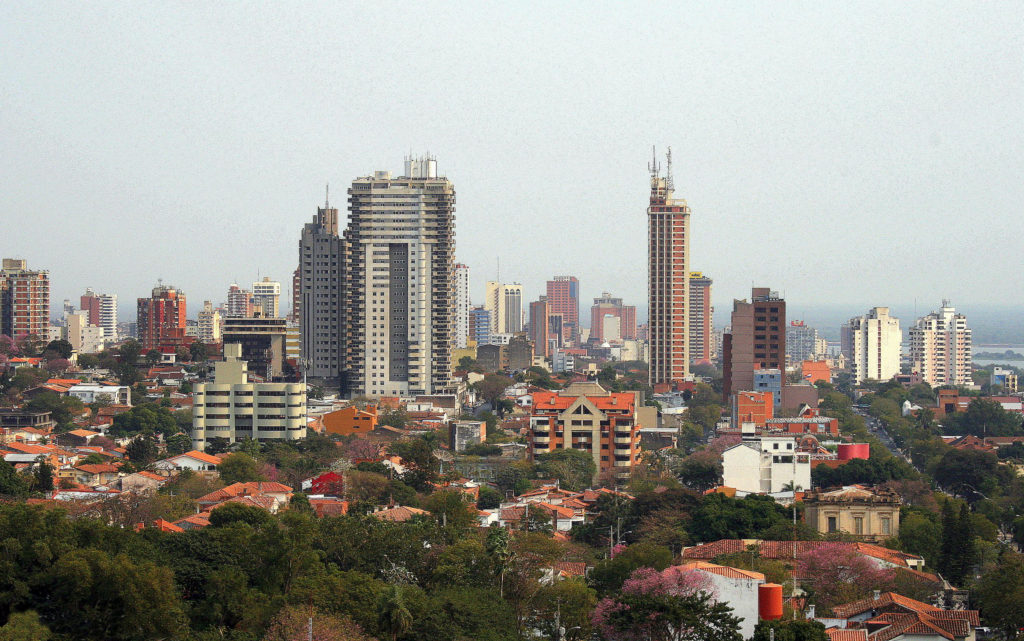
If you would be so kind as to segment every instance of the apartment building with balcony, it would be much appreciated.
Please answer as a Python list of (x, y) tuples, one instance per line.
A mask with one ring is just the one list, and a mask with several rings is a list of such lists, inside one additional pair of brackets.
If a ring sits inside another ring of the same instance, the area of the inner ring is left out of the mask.
[(224, 347), (224, 361), (215, 363), (214, 382), (196, 383), (193, 389), (193, 417), (192, 440), (194, 449), (203, 451), (211, 438), (225, 438), (231, 443), (248, 437), (258, 441), (273, 440), (297, 440), (306, 437), (306, 387), (304, 383), (249, 383), (247, 362), (241, 359), (242, 345), (228, 342)]
[(0, 334), (10, 336), (32, 335), (46, 340), (49, 330), (49, 316), (50, 292), (48, 271), (28, 270), (26, 260), (4, 258), (0, 270)]
[(926, 382), (933, 387), (948, 385), (968, 385), (972, 383), (971, 373), (972, 355), (972, 331), (967, 325), (966, 317), (962, 314), (958, 314), (948, 300), (944, 300), (940, 311), (919, 318), (909, 332), (911, 368)]
[(578, 382), (561, 391), (534, 393), (527, 452), (531, 462), (537, 456), (562, 449), (576, 449), (591, 454), (598, 472), (614, 469), (619, 478), (627, 478), (633, 466), (637, 464), (640, 452), (640, 426), (637, 420), (636, 410), (639, 403), (639, 394), (635, 392), (613, 393), (592, 382)]

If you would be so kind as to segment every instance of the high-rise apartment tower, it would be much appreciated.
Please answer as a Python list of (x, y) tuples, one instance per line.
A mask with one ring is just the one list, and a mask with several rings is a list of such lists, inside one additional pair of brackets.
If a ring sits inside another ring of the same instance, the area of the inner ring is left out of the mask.
[(675, 199), (671, 165), (671, 148), (667, 156), (667, 170), (664, 178), (660, 174), (660, 166), (655, 157), (650, 167), (650, 198), (648, 210), (649, 244), (648, 258), (649, 288), (650, 384), (675, 384), (689, 375), (690, 350), (689, 311), (689, 269), (690, 209), (685, 200)]
[(28, 270), (26, 260), (4, 258), (0, 270), (0, 334), (10, 336), (32, 335), (45, 340), (48, 336), (50, 295), (48, 271)]
[(766, 288), (753, 288), (750, 301), (735, 299), (731, 319), (731, 331), (723, 336), (723, 396), (727, 402), (733, 392), (754, 390), (754, 370), (769, 369), (778, 369), (784, 373), (786, 362), (786, 303), (777, 293)]
[(98, 294), (88, 287), (86, 291), (80, 298), (80, 309), (88, 314), (88, 323), (102, 328), (104, 333), (104, 339), (109, 342), (117, 339), (117, 296), (109, 294)]
[(842, 328), (842, 344), (845, 355), (849, 358), (855, 385), (869, 379), (884, 382), (890, 380), (900, 372), (901, 347), (902, 335), (898, 318), (890, 316), (888, 307), (875, 307), (862, 316), (854, 317)]
[(344, 363), (342, 312), (344, 281), (345, 244), (339, 235), (338, 209), (330, 207), (329, 198), (325, 198), (325, 206), (317, 209), (317, 213), (311, 222), (304, 224), (299, 245), (298, 290), (297, 303), (301, 337), (300, 348), (300, 370), (309, 377), (322, 380), (333, 387), (340, 386), (340, 379)]
[(456, 264), (454, 268), (455, 280), (455, 344), (457, 348), (466, 348), (470, 335), (470, 310), (471, 306), (469, 290), (469, 266), (462, 264)]
[(455, 316), (454, 231), (455, 189), (451, 182), (437, 174), (434, 157), (406, 158), (404, 176), (394, 178), (388, 171), (377, 171), (372, 175), (354, 180), (349, 190), (350, 223), (343, 236), (348, 250), (345, 264), (344, 333), (345, 363), (342, 389), (349, 395), (385, 396), (453, 393), (451, 352), (455, 344)]
[(575, 342), (579, 327), (579, 280), (573, 276), (557, 276), (546, 282), (546, 294), (549, 314), (562, 314), (562, 339), (563, 343)]
[(972, 341), (972, 330), (967, 327), (966, 317), (962, 314), (958, 314), (948, 300), (944, 300), (941, 310), (918, 319), (915, 325), (909, 330), (911, 367), (926, 382), (933, 387), (948, 385), (971, 385)]
[(712, 356), (712, 332), (713, 310), (711, 299), (712, 279), (699, 272), (691, 272), (689, 283), (689, 306), (690, 358), (691, 362), (711, 361)]
[(155, 349), (172, 353), (177, 347), (188, 345), (192, 338), (186, 335), (186, 324), (187, 306), (185, 293), (171, 286), (165, 286), (161, 284), (153, 289), (150, 298), (137, 298), (137, 329), (143, 352)]

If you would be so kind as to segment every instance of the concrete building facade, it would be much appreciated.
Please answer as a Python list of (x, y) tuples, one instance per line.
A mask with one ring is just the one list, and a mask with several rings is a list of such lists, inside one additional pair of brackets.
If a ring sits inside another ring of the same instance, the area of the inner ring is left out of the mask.
[(262, 316), (272, 318), (280, 317), (279, 308), (279, 304), (281, 292), (281, 283), (276, 281), (271, 281), (269, 277), (263, 277), (261, 281), (252, 283), (252, 297), (255, 308), (261, 311)]
[(562, 345), (574, 344), (579, 325), (579, 281), (575, 276), (557, 276), (546, 282), (546, 294), (549, 314), (560, 314), (562, 318)]
[(933, 387), (948, 385), (968, 385), (972, 383), (971, 375), (972, 353), (972, 331), (967, 325), (966, 317), (962, 314), (958, 314), (949, 301), (944, 299), (941, 310), (918, 319), (914, 327), (910, 329), (910, 357), (912, 370), (920, 375), (923, 380)]
[(240, 359), (247, 362), (247, 371), (269, 381), (282, 375), (286, 356), (287, 321), (283, 318), (267, 318), (257, 315), (249, 318), (239, 317), (224, 318), (222, 338), (224, 345), (235, 344), (241, 346)]
[(89, 324), (102, 327), (105, 340), (112, 342), (117, 340), (117, 296), (110, 294), (97, 294), (91, 288), (87, 288), (85, 293), (80, 298), (80, 309), (87, 312)]
[(203, 309), (198, 313), (197, 324), (197, 339), (201, 342), (209, 344), (212, 343), (220, 343), (222, 338), (222, 317), (219, 309), (213, 307), (211, 301), (204, 301)]
[(29, 270), (26, 260), (4, 258), (0, 268), (0, 335), (14, 336), (29, 335), (44, 339), (48, 336), (50, 295), (49, 277), (47, 271)]
[(187, 303), (185, 293), (171, 286), (165, 286), (161, 284), (153, 289), (150, 298), (137, 298), (137, 329), (140, 343), (144, 352), (155, 349), (173, 353), (177, 347), (188, 345), (192, 340), (186, 334)]
[(851, 486), (834, 490), (811, 492), (804, 496), (805, 522), (823, 534), (845, 533), (872, 542), (881, 542), (899, 535), (901, 498), (898, 493), (882, 488), (871, 489)]
[(470, 312), (471, 306), (469, 286), (469, 267), (462, 263), (454, 265), (455, 285), (455, 347), (462, 349), (467, 348), (470, 337)]
[(691, 362), (710, 362), (713, 357), (712, 349), (713, 309), (711, 296), (713, 280), (701, 272), (691, 272), (689, 279), (689, 304), (690, 358)]
[(650, 197), (647, 211), (648, 223), (648, 282), (650, 358), (649, 381), (652, 386), (677, 384), (688, 377), (690, 360), (689, 265), (690, 229), (690, 209), (685, 200), (674, 198), (674, 188), (671, 170), (671, 150), (669, 150), (667, 171), (664, 177), (660, 176), (660, 166), (655, 159), (651, 164)]
[(241, 359), (241, 344), (226, 344), (224, 348), (224, 361), (215, 362), (214, 382), (195, 383), (193, 390), (193, 419), (192, 440), (195, 450), (203, 451), (211, 438), (224, 438), (233, 443), (245, 437), (259, 441), (268, 440), (299, 440), (306, 436), (306, 388), (304, 383), (249, 383), (247, 363)]
[(538, 392), (534, 394), (527, 451), (531, 461), (538, 455), (562, 449), (576, 449), (591, 453), (597, 471), (614, 470), (620, 478), (628, 478), (632, 466), (638, 462), (640, 451), (640, 426), (636, 420), (637, 392), (615, 393), (606, 391), (598, 383), (574, 383), (566, 389), (556, 392)]
[(863, 316), (853, 317), (842, 329), (842, 349), (849, 361), (855, 384), (870, 379), (882, 382), (890, 380), (900, 372), (902, 332), (900, 328), (899, 319), (889, 315), (889, 307), (874, 307)]
[(348, 253), (345, 263), (345, 357), (343, 388), (346, 395), (395, 396), (454, 393), (455, 385), (452, 378), (451, 355), (455, 342), (454, 216), (456, 193), (452, 183), (437, 174), (436, 161), (433, 157), (414, 158), (406, 158), (404, 176), (395, 178), (385, 170), (354, 180), (348, 192), (350, 217), (344, 236)]
[(522, 330), (522, 304), (523, 290), (522, 285), (515, 283), (503, 283), (495, 281), (487, 281), (486, 286), (485, 302), (484, 308), (490, 312), (491, 334), (500, 333), (511, 334)]
[(339, 234), (338, 209), (330, 206), (328, 199), (323, 208), (318, 208), (312, 221), (304, 225), (299, 243), (298, 291), (297, 302), (301, 339), (300, 368), (308, 377), (321, 380), (335, 387), (339, 386), (344, 361), (342, 315), (342, 299), (345, 289), (344, 276), (345, 245)]
[(529, 337), (534, 346), (534, 356), (549, 357), (551, 348), (549, 337), (549, 305), (546, 296), (541, 296), (539, 300), (529, 303), (529, 318), (528, 325)]
[(619, 318), (619, 337), (623, 340), (635, 340), (637, 336), (636, 315), (636, 307), (631, 305), (623, 305), (623, 298), (613, 297), (609, 292), (603, 292), (601, 296), (594, 299), (594, 303), (591, 309), (591, 326), (590, 338), (600, 343), (606, 340), (604, 333), (605, 320), (608, 316)]
[(776, 493), (795, 488), (806, 490), (811, 487), (811, 468), (809, 454), (796, 452), (797, 442), (793, 436), (763, 436), (759, 439), (745, 441), (725, 450), (722, 455), (723, 459), (723, 485), (747, 493)]
[(772, 368), (784, 370), (786, 363), (786, 303), (777, 293), (765, 288), (753, 288), (750, 301), (734, 300), (730, 331), (723, 336), (723, 396), (727, 400), (732, 392), (754, 389), (754, 370)]

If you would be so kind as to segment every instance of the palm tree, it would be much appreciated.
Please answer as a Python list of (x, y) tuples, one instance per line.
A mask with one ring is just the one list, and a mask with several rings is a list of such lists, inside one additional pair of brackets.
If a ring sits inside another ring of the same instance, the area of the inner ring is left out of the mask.
[(803, 490), (802, 486), (796, 485), (794, 481), (792, 481), (787, 483), (782, 486), (781, 491), (785, 492), (790, 491), (796, 492)]
[(399, 636), (404, 634), (410, 630), (413, 622), (412, 615), (406, 605), (399, 586), (392, 585), (387, 591), (382, 594), (378, 605), (379, 607), (378, 622), (382, 630), (390, 633), (392, 641), (396, 641)]

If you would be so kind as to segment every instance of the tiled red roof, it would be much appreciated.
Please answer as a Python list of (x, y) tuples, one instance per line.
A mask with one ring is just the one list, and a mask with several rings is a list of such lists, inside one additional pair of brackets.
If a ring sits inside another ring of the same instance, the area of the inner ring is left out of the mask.
[(878, 599), (871, 597), (833, 607), (833, 611), (838, 618), (849, 618), (873, 610), (879, 610), (884, 607), (893, 606), (897, 609), (904, 612), (935, 612), (941, 609), (929, 604), (915, 600), (893, 592), (885, 592), (880, 594)]
[(868, 637), (866, 629), (853, 629), (829, 628), (825, 631), (828, 636), (830, 641), (867, 641)]
[(779, 541), (731, 539), (724, 539), (699, 545), (684, 550), (683, 557), (689, 559), (710, 560), (720, 555), (742, 552), (750, 545), (759, 545), (761, 556), (775, 560), (794, 560), (794, 552), (799, 556), (822, 545), (840, 545), (852, 547), (861, 554), (887, 562), (898, 567), (909, 567), (911, 563), (920, 560), (920, 557), (875, 545), (860, 542), (852, 543), (838, 543), (823, 541)]
[(700, 561), (696, 561), (681, 565), (676, 567), (684, 572), (697, 570), (711, 573), (729, 578), (758, 580), (764, 581), (766, 576), (762, 573), (725, 566)]
[(578, 562), (562, 561), (555, 564), (557, 570), (569, 576), (583, 577), (586, 573), (586, 562)]
[(394, 507), (382, 510), (372, 513), (372, 516), (385, 520), (399, 522), (407, 521), (418, 515), (429, 514), (426, 510), (404, 506), (396, 506)]

